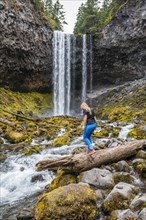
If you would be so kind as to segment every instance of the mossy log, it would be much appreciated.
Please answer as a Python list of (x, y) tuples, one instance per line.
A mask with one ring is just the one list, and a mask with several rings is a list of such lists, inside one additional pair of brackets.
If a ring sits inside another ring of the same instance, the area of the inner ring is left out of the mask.
[(135, 155), (137, 151), (141, 149), (146, 148), (146, 140), (141, 140), (139, 141), (133, 141), (115, 148), (111, 148), (107, 149), (99, 150), (94, 154), (90, 155), (86, 155), (86, 153), (82, 153), (61, 158), (50, 160), (41, 161), (36, 164), (37, 169), (38, 171), (47, 169), (51, 171), (56, 171), (60, 169), (64, 171), (64, 173), (73, 173), (78, 174), (84, 171), (90, 170), (91, 169), (95, 167), (100, 167), (100, 166), (125, 159)]
[(8, 127), (12, 127), (15, 128), (15, 124), (5, 119), (1, 118), (0, 117), (0, 122), (4, 124), (10, 126)]

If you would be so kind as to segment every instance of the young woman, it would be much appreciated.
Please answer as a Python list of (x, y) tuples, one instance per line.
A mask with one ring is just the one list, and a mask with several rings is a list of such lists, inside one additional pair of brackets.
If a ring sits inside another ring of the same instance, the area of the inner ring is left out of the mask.
[(81, 106), (82, 111), (83, 109), (83, 129), (84, 131), (83, 138), (85, 142), (88, 146), (88, 149), (87, 154), (89, 154), (90, 155), (95, 153), (95, 151), (92, 144), (91, 136), (96, 127), (96, 116), (95, 116), (93, 111), (91, 109), (86, 103), (82, 103)]

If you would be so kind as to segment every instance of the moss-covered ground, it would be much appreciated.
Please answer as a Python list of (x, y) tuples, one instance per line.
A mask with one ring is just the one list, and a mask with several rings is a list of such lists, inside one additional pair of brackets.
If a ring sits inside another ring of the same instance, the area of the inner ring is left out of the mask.
[(104, 119), (109, 121), (107, 122), (126, 122), (124, 123), (136, 122), (137, 126), (133, 129), (129, 135), (129, 137), (138, 139), (142, 139), (146, 138), (146, 130), (145, 126), (146, 122), (146, 84), (144, 84), (144, 85), (137, 87), (129, 92), (124, 88), (118, 91), (114, 89), (108, 92), (106, 96), (102, 102), (97, 98), (96, 103), (96, 114), (98, 119)]

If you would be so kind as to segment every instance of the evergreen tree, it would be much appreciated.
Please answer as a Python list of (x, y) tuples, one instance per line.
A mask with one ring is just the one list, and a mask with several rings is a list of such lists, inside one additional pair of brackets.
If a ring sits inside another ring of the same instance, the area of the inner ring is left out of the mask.
[(42, 10), (43, 17), (46, 21), (47, 20), (50, 26), (53, 30), (63, 30), (63, 24), (68, 24), (65, 21), (65, 13), (63, 7), (64, 6), (60, 4), (59, 0), (57, 0), (53, 5), (53, 1), (51, 0), (33, 0), (36, 5), (41, 12)]
[(75, 34), (79, 35), (83, 34), (88, 33), (96, 34), (97, 35), (101, 33), (103, 28), (108, 24), (119, 8), (122, 4), (126, 2), (126, 0), (104, 0), (102, 6), (102, 8), (99, 8), (99, 5), (100, 1), (98, 0), (87, 0), (87, 2), (86, 3), (81, 5), (78, 12), (77, 19), (75, 26), (74, 31)]

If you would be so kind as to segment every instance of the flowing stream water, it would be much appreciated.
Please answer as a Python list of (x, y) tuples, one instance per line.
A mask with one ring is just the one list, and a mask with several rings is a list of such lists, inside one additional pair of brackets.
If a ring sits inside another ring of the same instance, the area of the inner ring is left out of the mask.
[[(0, 174), (1, 180), (0, 190), (1, 194), (1, 212), (4, 212), (4, 216), (6, 215), (7, 211), (10, 212), (9, 208), (13, 206), (13, 211), (17, 209), (18, 204), (22, 204), (25, 200), (30, 198), (37, 193), (41, 193), (51, 182), (55, 178), (55, 174), (52, 172), (47, 170), (45, 171), (39, 171), (41, 172), (36, 171), (36, 163), (43, 160), (59, 158), (63, 157), (72, 153), (74, 149), (85, 146), (84, 142), (82, 137), (80, 137), (75, 139), (71, 142), (70, 146), (64, 146), (56, 148), (51, 148), (48, 141), (44, 140), (40, 142), (37, 140), (33, 140), (31, 144), (32, 146), (39, 145), (48, 145), (38, 154), (34, 154), (28, 157), (22, 154), (18, 154), (14, 155), (10, 154), (7, 158), (1, 165), (1, 170)], [(121, 128), (121, 131), (118, 138), (126, 139), (128, 133), (134, 125), (130, 124)], [(59, 132), (58, 136), (63, 135), (65, 131), (63, 129)], [(1, 219), (4, 220), (3, 215), (1, 215)], [(95, 130), (100, 131), (100, 129), (98, 128)], [(85, 149), (86, 151), (86, 146)]]

